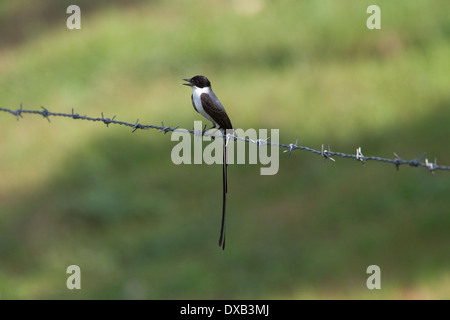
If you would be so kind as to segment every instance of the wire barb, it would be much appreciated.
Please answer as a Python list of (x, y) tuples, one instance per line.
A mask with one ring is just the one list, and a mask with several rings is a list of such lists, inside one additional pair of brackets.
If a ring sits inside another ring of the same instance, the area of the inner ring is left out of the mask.
[(255, 140), (249, 139), (249, 141), (256, 144), (258, 148), (259, 147), (265, 145), (269, 144), (268, 143), (268, 140), (271, 138), (269, 137), (265, 139), (257, 139)]
[(74, 119), (78, 119), (82, 118), (78, 113), (74, 113), (74, 109), (72, 107), (72, 118)]
[[(194, 138), (195, 136), (198, 142), (199, 137), (200, 138), (201, 136), (202, 138), (204, 134), (203, 130), (195, 130), (195, 128), (193, 128), (190, 132), (194, 134)], [(206, 125), (205, 126), (206, 128)]]
[(168, 126), (164, 126), (163, 120), (162, 122), (161, 120), (162, 128), (157, 131), (160, 132), (164, 132), (165, 135), (167, 132), (175, 130), (177, 127), (178, 129), (178, 126), (173, 129), (172, 128)]
[(226, 137), (225, 146), (228, 146), (228, 144), (231, 139), (235, 140), (236, 136), (233, 134), (228, 133), (224, 136)]
[(43, 117), (47, 119), (49, 123), (51, 122), (49, 118), (49, 116), (50, 112), (44, 107), (42, 106), (40, 107), (44, 110), (40, 112)]
[(396, 170), (399, 171), (399, 166), (406, 160), (401, 159), (394, 151), (393, 153), (395, 158), (394, 163), (395, 167), (396, 165)]
[(424, 153), (418, 158), (414, 159), (411, 161), (409, 161), (409, 165), (415, 167), (419, 166), (421, 164), (421, 160), (425, 157), (426, 153)]
[(115, 119), (116, 115), (114, 115), (112, 119), (108, 118), (104, 118), (104, 116), (103, 112), (101, 112), (101, 116), (102, 116), (101, 120), (105, 123), (108, 128), (109, 126), (109, 124)]
[(292, 143), (288, 145), (289, 149), (282, 152), (287, 153), (288, 153), (288, 158), (290, 158), (291, 153), (296, 147), (297, 149), (298, 138), (297, 136), (295, 144), (292, 144)]
[(425, 163), (430, 172), (433, 174), (435, 173), (434, 170), (436, 169), (437, 165), (437, 159), (435, 156), (434, 161), (435, 162), (429, 162), (427, 158), (425, 159)]
[(132, 133), (133, 133), (138, 129), (143, 129), (141, 124), (139, 124), (139, 120), (138, 118), (133, 126), (133, 128)]
[(361, 161), (364, 166), (366, 159), (362, 153), (361, 151), (361, 147), (358, 147), (356, 150), (356, 160), (357, 160)]
[(19, 121), (19, 117), (23, 118), (21, 114), (22, 112), (22, 103), (20, 103), (20, 108), (15, 111), (14, 114), (16, 115), (17, 121)]
[(324, 161), (324, 162), (328, 159), (333, 160), (331, 161), (335, 162), (335, 158), (334, 160), (331, 156), (335, 154), (332, 152), (331, 151), (330, 145), (328, 145), (328, 149), (324, 149), (324, 144), (322, 144), (321, 151), (321, 156), (325, 158)]

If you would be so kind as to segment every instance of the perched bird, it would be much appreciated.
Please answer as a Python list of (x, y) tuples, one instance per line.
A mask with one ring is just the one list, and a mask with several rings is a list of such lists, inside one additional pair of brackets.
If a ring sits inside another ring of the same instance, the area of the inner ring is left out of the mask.
[(220, 233), (219, 244), (224, 250), (225, 246), (225, 227), (226, 205), (227, 183), (227, 161), (226, 130), (232, 130), (232, 124), (223, 106), (213, 91), (212, 92), (211, 84), (207, 77), (201, 75), (197, 75), (189, 79), (182, 79), (187, 82), (183, 84), (189, 86), (193, 89), (193, 94), (190, 96), (195, 110), (208, 120), (213, 123), (213, 128), (219, 129), (222, 133), (224, 138), (223, 143), (223, 194), (222, 219)]

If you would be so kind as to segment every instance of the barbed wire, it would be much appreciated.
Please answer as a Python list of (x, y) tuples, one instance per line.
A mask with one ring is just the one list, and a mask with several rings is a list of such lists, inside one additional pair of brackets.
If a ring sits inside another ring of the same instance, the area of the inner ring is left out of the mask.
[[(298, 137), (295, 143), (286, 144), (269, 142), (270, 136), (266, 139), (259, 139), (253, 140), (249, 138), (240, 137), (227, 133), (225, 137), (227, 142), (231, 139), (244, 141), (250, 143), (255, 143), (258, 147), (263, 145), (274, 146), (284, 149), (283, 153), (288, 153), (288, 158), (294, 150), (301, 150), (310, 152), (319, 155), (324, 158), (324, 161), (329, 160), (335, 162), (334, 157), (338, 157), (354, 159), (360, 162), (364, 165), (367, 161), (375, 161), (394, 164), (398, 171), (401, 165), (408, 165), (414, 167), (425, 167), (432, 173), (438, 170), (446, 170), (450, 171), (450, 166), (438, 165), (436, 157), (432, 163), (425, 157), (426, 153), (423, 153), (420, 157), (410, 160), (403, 159), (394, 152), (394, 159), (385, 158), (374, 156), (364, 156), (360, 147), (357, 148), (355, 154), (348, 154), (340, 152), (332, 151), (329, 144), (326, 149), (323, 143), (320, 150), (316, 150), (305, 146), (297, 145)], [(165, 134), (169, 132), (185, 132), (199, 136), (204, 135), (215, 137), (223, 137), (223, 135), (212, 134), (205, 131), (207, 125), (201, 130), (196, 130), (180, 129), (179, 126), (173, 127), (164, 125), (164, 122), (161, 122), (161, 126), (157, 125), (147, 125), (139, 123), (139, 119), (134, 123), (130, 123), (123, 121), (115, 120), (116, 116), (109, 118), (105, 117), (102, 111), (101, 118), (90, 117), (85, 115), (81, 116), (72, 109), (72, 113), (58, 113), (52, 112), (42, 106), (40, 110), (24, 110), (21, 103), (19, 109), (13, 110), (6, 108), (0, 108), (0, 111), (9, 113), (16, 116), (18, 122), (23, 114), (37, 114), (42, 116), (50, 122), (50, 117), (63, 117), (98, 122), (103, 122), (107, 127), (111, 124), (126, 126), (132, 128), (132, 131), (154, 129)], [(425, 158), (424, 162), (421, 161)]]

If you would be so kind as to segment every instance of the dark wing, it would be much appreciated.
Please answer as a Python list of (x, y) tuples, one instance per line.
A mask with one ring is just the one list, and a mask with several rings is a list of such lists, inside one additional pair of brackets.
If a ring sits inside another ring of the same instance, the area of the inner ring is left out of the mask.
[(194, 102), (193, 97), (193, 93), (191, 96), (191, 101), (194, 108), (197, 113), (199, 111), (197, 110), (195, 105)]
[(202, 106), (204, 110), (220, 127), (220, 128), (225, 130), (228, 129), (232, 129), (232, 125), (227, 114), (223, 108), (218, 107), (211, 97), (208, 94), (204, 93), (200, 96), (201, 98)]

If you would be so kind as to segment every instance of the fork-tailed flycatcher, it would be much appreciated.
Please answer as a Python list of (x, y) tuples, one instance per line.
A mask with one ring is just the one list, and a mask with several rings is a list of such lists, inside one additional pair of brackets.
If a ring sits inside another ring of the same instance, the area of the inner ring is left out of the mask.
[(226, 130), (232, 130), (232, 125), (224, 108), (219, 100), (212, 90), (210, 81), (205, 76), (197, 75), (190, 79), (182, 79), (188, 82), (183, 84), (189, 86), (193, 89), (193, 93), (191, 97), (192, 103), (195, 110), (207, 119), (212, 122), (215, 128), (219, 129), (222, 133), (224, 138), (223, 143), (223, 195), (222, 218), (219, 243), (223, 250), (225, 247), (225, 226), (226, 204), (227, 182), (227, 173)]

